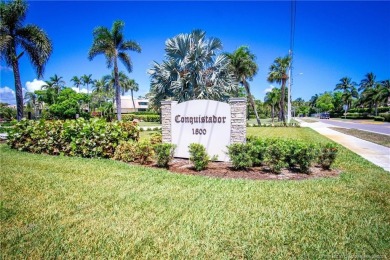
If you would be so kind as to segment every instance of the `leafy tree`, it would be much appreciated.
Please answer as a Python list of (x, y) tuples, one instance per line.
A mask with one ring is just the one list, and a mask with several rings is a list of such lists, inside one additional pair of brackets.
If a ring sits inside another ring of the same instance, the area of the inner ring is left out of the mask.
[(119, 77), (118, 63), (118, 59), (122, 62), (129, 74), (132, 70), (132, 62), (130, 56), (125, 52), (132, 51), (141, 52), (141, 48), (139, 44), (133, 41), (125, 40), (124, 33), (123, 35), (124, 23), (121, 21), (115, 21), (110, 31), (108, 28), (102, 27), (101, 26), (96, 28), (93, 33), (94, 39), (88, 56), (90, 60), (100, 54), (104, 54), (106, 58), (108, 68), (114, 67), (114, 81), (115, 95), (117, 111), (117, 119), (121, 121), (121, 105)]
[(291, 60), (291, 56), (288, 55), (283, 58), (279, 57), (275, 59), (273, 64), (270, 66), (267, 80), (271, 83), (277, 82), (275, 83), (281, 84), (281, 93), (279, 105), (280, 107), (281, 118), (284, 124), (285, 125), (286, 125), (285, 114), (285, 87), (286, 83), (289, 78), (287, 72), (288, 69), (290, 65)]
[[(17, 113), (17, 120), (21, 120), (23, 117), (23, 95), (19, 67), (19, 59), (26, 53), (29, 57), (32, 64), (36, 71), (38, 78), (42, 78), (45, 66), (52, 52), (52, 44), (46, 33), (36, 25), (30, 25), (22, 26), (27, 13), (27, 3), (22, 0), (16, 0), (14, 1), (1, 1), (0, 6), (0, 16), (1, 20), (0, 33), (0, 43), (1, 59), (5, 60), (7, 66), (12, 66), (14, 75), (16, 95)], [(22, 50), (18, 55), (17, 51), (18, 47)]]
[[(79, 93), (69, 88), (64, 88), (60, 93), (58, 97), (57, 103), (50, 106), (49, 110), (51, 114), (57, 118), (62, 119), (68, 119), (75, 118), (76, 114), (82, 114), (81, 108), (81, 104), (89, 102), (89, 96), (83, 93)], [(86, 114), (83, 115), (86, 116)]]
[(235, 76), (238, 81), (245, 89), (247, 96), (254, 111), (258, 125), (261, 125), (261, 122), (257, 112), (255, 103), (250, 90), (250, 86), (247, 80), (252, 80), (258, 71), (258, 67), (255, 61), (256, 58), (254, 54), (250, 52), (249, 48), (246, 46), (241, 46), (231, 54), (227, 53), (225, 55), (229, 58), (230, 64), (230, 69)]
[(153, 66), (149, 71), (151, 78), (150, 101), (152, 107), (159, 108), (161, 100), (171, 98), (180, 102), (196, 99), (210, 99), (222, 101), (227, 100), (232, 92), (236, 90), (236, 86), (233, 75), (228, 71), (229, 60), (224, 54), (217, 55), (216, 52), (222, 49), (222, 44), (220, 40), (216, 38), (212, 38), (206, 39), (206, 32), (199, 30), (195, 30), (188, 34), (180, 34), (166, 41), (166, 60), (161, 63), (154, 62)]
[(333, 102), (333, 98), (331, 93), (327, 92), (325, 92), (325, 93), (319, 96), (316, 102), (316, 107), (320, 109), (323, 112), (327, 112), (333, 109), (334, 107)]
[(335, 91), (332, 96), (333, 100), (334, 110), (338, 112), (342, 112), (343, 110), (343, 97), (342, 99), (343, 93), (339, 91)]

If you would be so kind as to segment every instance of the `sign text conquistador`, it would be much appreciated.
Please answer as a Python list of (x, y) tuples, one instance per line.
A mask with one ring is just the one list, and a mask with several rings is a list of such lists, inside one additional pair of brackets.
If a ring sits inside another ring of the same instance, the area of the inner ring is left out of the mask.
[(227, 151), (226, 146), (230, 144), (230, 108), (229, 104), (210, 100), (195, 100), (173, 105), (171, 114), (172, 118), (172, 143), (177, 145), (175, 155), (177, 157), (189, 158), (188, 147), (190, 143), (199, 143), (205, 146), (207, 151), (210, 156), (216, 155), (220, 161), (228, 160), (225, 152)]
[(227, 103), (210, 100), (195, 100), (184, 102), (179, 104), (175, 101), (166, 101), (162, 102), (162, 116), (163, 142), (169, 142), (176, 145), (174, 157), (189, 158), (188, 146), (192, 143), (198, 143), (204, 145), (210, 157), (217, 156), (218, 161), (228, 161), (227, 150), (227, 146), (235, 142), (245, 142), (246, 128), (245, 129), (246, 119), (246, 103), (245, 99), (232, 99)]

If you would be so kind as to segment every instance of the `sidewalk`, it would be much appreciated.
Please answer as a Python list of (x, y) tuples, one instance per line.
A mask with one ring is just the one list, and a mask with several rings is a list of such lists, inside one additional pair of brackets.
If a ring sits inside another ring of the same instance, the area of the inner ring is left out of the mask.
[(301, 120), (296, 118), (297, 121), (299, 121), (302, 127), (309, 127), (321, 134), (336, 142), (340, 144), (364, 158), (378, 166), (390, 172), (390, 148), (376, 144), (348, 135), (339, 132), (328, 128), (333, 126), (322, 122), (311, 123), (307, 123)]

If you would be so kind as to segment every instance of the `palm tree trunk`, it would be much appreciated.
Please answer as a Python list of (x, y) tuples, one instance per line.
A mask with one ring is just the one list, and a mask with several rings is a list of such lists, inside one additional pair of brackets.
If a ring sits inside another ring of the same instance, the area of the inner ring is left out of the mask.
[(272, 113), (272, 125), (274, 122), (274, 105), (272, 105), (272, 111), (271, 109)]
[(17, 114), (17, 121), (20, 121), (23, 117), (23, 94), (21, 82), (19, 69), (18, 58), (17, 59), (15, 48), (13, 48), (13, 52), (12, 54), (13, 56), (12, 63), (14, 75), (15, 85), (16, 98)]
[(246, 81), (244, 77), (243, 82), (243, 84), (246, 90), (247, 94), (248, 97), (251, 104), (252, 108), (254, 111), (258, 125), (260, 126), (261, 124), (261, 122), (257, 112), (255, 103), (250, 92), (249, 84)]
[(117, 120), (120, 121), (121, 119), (121, 104), (120, 93), (119, 76), (117, 62), (117, 58), (115, 58), (114, 63), (114, 76), (115, 94), (117, 110)]
[(131, 93), (132, 102), (133, 104), (134, 112), (136, 112), (135, 104), (133, 96), (133, 89), (130, 89)]

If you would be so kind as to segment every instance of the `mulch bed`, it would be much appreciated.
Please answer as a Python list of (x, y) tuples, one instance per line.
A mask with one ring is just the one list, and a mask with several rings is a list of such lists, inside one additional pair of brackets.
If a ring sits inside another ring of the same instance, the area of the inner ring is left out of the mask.
[[(292, 171), (285, 169), (279, 174), (272, 173), (270, 170), (265, 167), (253, 167), (247, 170), (234, 170), (231, 163), (227, 162), (210, 162), (206, 170), (200, 171), (196, 171), (188, 159), (184, 159), (174, 158), (170, 164), (169, 171), (180, 174), (201, 176), (218, 178), (235, 179), (269, 180), (299, 180), (319, 178), (324, 178), (337, 177), (341, 171), (336, 169), (328, 170), (324, 170), (319, 166), (311, 167), (309, 174), (300, 173), (296, 171)], [(152, 167), (158, 167), (155, 165), (149, 165)]]

